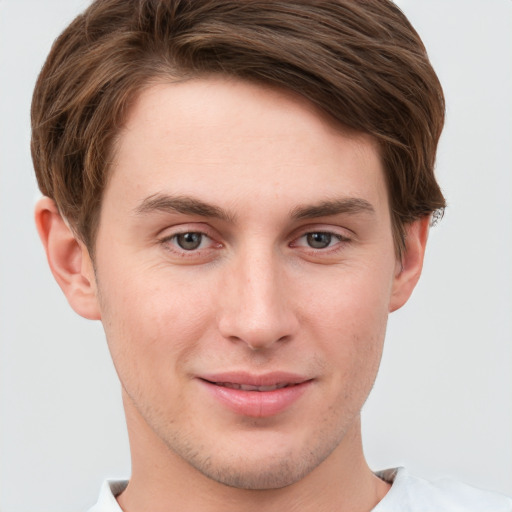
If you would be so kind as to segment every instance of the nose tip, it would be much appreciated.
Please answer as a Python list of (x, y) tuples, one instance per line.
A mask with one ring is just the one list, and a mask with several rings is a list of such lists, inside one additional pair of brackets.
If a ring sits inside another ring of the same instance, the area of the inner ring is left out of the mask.
[(270, 348), (278, 342), (284, 342), (292, 338), (298, 327), (298, 322), (292, 306), (289, 290), (272, 265), (257, 265), (247, 268), (245, 272), (232, 272), (223, 291), (223, 302), (218, 323), (219, 330), (222, 336), (230, 341), (244, 343), (252, 350), (256, 351)]
[(224, 309), (219, 324), (219, 329), (223, 337), (232, 341), (245, 343), (253, 351), (269, 348), (278, 342), (283, 342), (291, 338), (296, 330), (296, 320), (282, 293), (272, 293), (259, 294), (247, 289), (241, 294), (234, 298), (232, 303)]
[[(253, 351), (259, 351), (270, 348), (279, 342), (284, 342), (291, 338), (291, 333), (286, 334), (282, 334), (276, 329), (270, 325), (255, 328), (247, 325), (236, 327), (223, 325), (221, 328), (221, 332), (225, 338), (231, 341), (243, 343)], [(280, 329), (280, 332), (285, 332), (284, 328)]]

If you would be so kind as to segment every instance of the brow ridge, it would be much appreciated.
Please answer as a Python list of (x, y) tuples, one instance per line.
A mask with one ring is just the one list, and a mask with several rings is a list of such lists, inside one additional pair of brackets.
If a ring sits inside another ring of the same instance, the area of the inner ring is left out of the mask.
[[(233, 222), (235, 216), (223, 209), (217, 206), (189, 196), (174, 196), (160, 193), (156, 193), (144, 199), (135, 209), (135, 213), (139, 215), (145, 215), (154, 212), (173, 212), (188, 215), (197, 215), (203, 217), (217, 218), (229, 222)], [(327, 200), (315, 205), (300, 205), (292, 209), (290, 214), (292, 218), (297, 220), (310, 219), (341, 214), (346, 214), (353, 215), (361, 213), (367, 213), (374, 214), (375, 210), (371, 203), (364, 199), (348, 197), (339, 199)]]
[(353, 215), (363, 213), (375, 214), (375, 210), (371, 203), (364, 199), (360, 198), (347, 197), (345, 198), (331, 200), (327, 200), (315, 205), (296, 206), (291, 212), (291, 216), (297, 220), (308, 219), (330, 216), (341, 214), (346, 214)]
[(135, 213), (139, 215), (145, 215), (154, 212), (172, 212), (189, 215), (197, 215), (203, 217), (209, 217), (216, 218), (230, 222), (234, 216), (220, 207), (207, 203), (198, 199), (187, 196), (174, 196), (160, 193), (156, 193), (144, 199), (135, 209)]

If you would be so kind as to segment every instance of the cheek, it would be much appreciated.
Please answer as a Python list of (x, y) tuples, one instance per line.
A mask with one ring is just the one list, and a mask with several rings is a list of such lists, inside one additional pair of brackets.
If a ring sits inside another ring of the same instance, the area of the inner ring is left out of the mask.
[(193, 356), (197, 348), (197, 340), (202, 338), (210, 308), (207, 303), (207, 296), (195, 287), (188, 286), (175, 279), (165, 279), (165, 273), (147, 271), (133, 272), (127, 276), (113, 269), (110, 273), (106, 273), (98, 278), (102, 319), (110, 351), (121, 380), (129, 379), (131, 375), (142, 376), (150, 371), (153, 381), (166, 380), (183, 367), (182, 363)]
[(297, 307), (302, 309), (303, 316), (308, 316), (310, 321), (316, 319), (327, 328), (341, 336), (351, 333), (356, 337), (360, 337), (362, 341), (371, 337), (371, 332), (380, 332), (385, 328), (392, 289), (393, 276), (392, 263), (382, 268), (376, 265), (356, 266), (341, 268), (336, 272), (323, 276), (313, 276), (308, 286), (300, 290), (295, 290), (294, 295), (297, 299)]
[(346, 389), (347, 383), (366, 387), (373, 382), (380, 362), (388, 317), (388, 306), (392, 281), (390, 277), (391, 273), (387, 274), (378, 269), (359, 269), (351, 268), (332, 279), (322, 288), (317, 286), (311, 289), (307, 300), (308, 308), (304, 312), (304, 325), (308, 325), (311, 330), (310, 337), (318, 339), (317, 348), (331, 365), (331, 372), (337, 375), (338, 385), (342, 380)]

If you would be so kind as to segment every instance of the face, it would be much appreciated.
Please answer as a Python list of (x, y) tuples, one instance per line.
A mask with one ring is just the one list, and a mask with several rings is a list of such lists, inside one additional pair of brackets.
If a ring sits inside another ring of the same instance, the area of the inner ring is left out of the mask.
[(139, 97), (118, 140), (109, 184), (105, 192), (96, 244), (95, 275), (99, 310), (115, 365), (122, 383), (127, 409), (139, 418), (149, 435), (209, 478), (241, 488), (276, 488), (296, 482), (345, 445), (347, 433), (358, 424), (360, 411), (376, 376), (398, 267), (394, 251), (386, 187), (377, 147), (369, 137), (343, 132), (304, 100), (285, 92), (234, 80), (210, 78), (153, 86)]

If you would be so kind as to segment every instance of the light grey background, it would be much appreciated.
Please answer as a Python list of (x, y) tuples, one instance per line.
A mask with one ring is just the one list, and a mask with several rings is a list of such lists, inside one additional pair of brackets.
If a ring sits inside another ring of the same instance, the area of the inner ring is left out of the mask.
[[(409, 304), (391, 317), (383, 363), (376, 386), (364, 410), (365, 451), (373, 469), (404, 464), (423, 477), (453, 476), (478, 486), (512, 494), (512, 27), (512, 2), (508, 0), (401, 0), (400, 4), (423, 38), (445, 89), (448, 107), (446, 128), (440, 146), (437, 173), (449, 203), (445, 218), (431, 233), (423, 277)], [(37, 196), (29, 152), (29, 104), (35, 79), (54, 38), (87, 2), (82, 0), (0, 0), (0, 477), (0, 512), (60, 512), (85, 509), (95, 501), (102, 479), (129, 475), (129, 456), (118, 385), (99, 324), (83, 320), (72, 312), (49, 272), (32, 221), (33, 204)]]

